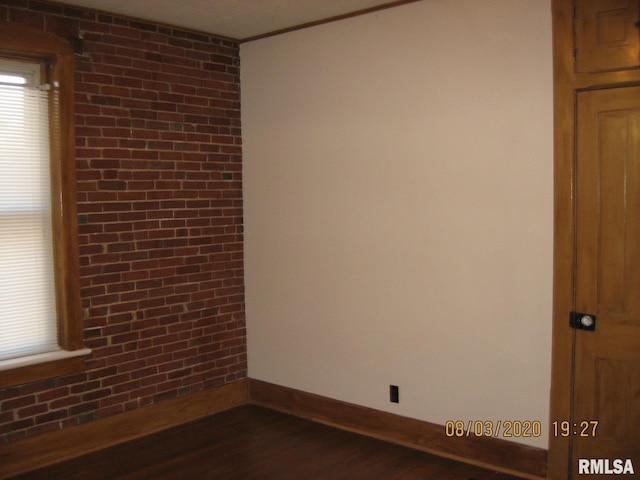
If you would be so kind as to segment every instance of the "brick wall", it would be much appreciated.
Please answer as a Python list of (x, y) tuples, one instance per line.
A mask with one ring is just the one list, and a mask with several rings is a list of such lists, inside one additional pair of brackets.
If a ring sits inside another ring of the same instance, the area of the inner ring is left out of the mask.
[(119, 413), (181, 395), (221, 385), (246, 376), (246, 343), (244, 313), (242, 186), (239, 65), (238, 43), (176, 28), (136, 21), (116, 16), (30, 0), (8, 0), (0, 4), (0, 18), (37, 27), (73, 40), (75, 46), (76, 90), (75, 94), (80, 273), (86, 347), (93, 349), (85, 373), (0, 390), (0, 444)]

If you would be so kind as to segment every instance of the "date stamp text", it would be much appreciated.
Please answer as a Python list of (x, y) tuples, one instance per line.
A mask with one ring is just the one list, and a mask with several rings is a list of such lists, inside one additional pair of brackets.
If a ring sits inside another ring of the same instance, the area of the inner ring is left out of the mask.
[(540, 437), (542, 433), (541, 422), (528, 420), (508, 420), (486, 421), (472, 420), (467, 421), (455, 420), (445, 422), (445, 435), (448, 437), (468, 437), (472, 436), (479, 437), (514, 437), (518, 438), (525, 437)]

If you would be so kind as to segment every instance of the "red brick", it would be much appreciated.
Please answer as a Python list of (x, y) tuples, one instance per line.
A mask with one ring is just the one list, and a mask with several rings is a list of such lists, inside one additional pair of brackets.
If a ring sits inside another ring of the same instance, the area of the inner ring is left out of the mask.
[(3, 411), (8, 411), (32, 405), (36, 402), (36, 398), (33, 394), (28, 396), (24, 396), (2, 402), (0, 405)]

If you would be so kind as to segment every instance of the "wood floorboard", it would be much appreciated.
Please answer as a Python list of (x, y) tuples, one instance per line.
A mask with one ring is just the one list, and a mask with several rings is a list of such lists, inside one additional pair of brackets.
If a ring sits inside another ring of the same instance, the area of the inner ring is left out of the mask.
[(516, 480), (516, 477), (468, 465), (331, 427), (254, 405), (244, 405), (207, 418), (41, 469), (15, 478), (19, 479), (136, 480), (144, 479), (183, 480), (217, 479), (226, 480), (378, 480)]

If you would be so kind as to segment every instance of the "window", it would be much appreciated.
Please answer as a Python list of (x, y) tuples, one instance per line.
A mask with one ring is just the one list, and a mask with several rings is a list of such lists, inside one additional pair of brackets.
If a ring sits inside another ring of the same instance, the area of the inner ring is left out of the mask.
[(50, 34), (17, 24), (0, 22), (0, 388), (79, 371), (83, 368), (83, 357), (90, 352), (83, 348), (80, 310), (77, 249), (77, 226), (75, 206), (75, 164), (73, 144), (73, 53), (67, 42)]
[(40, 82), (40, 64), (4, 60), (0, 58), (0, 232), (0, 361), (58, 350), (54, 286), (50, 186), (48, 112), (48, 89)]

